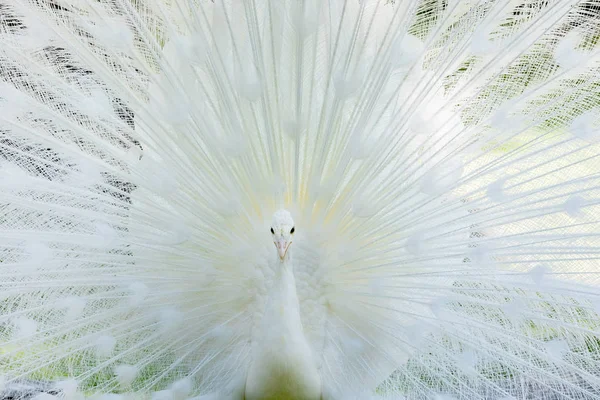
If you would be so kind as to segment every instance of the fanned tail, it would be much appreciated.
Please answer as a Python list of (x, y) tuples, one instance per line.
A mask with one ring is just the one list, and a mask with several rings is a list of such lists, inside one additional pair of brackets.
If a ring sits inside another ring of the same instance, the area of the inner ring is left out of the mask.
[(297, 221), (296, 278), (305, 333), (318, 359), (326, 398), (365, 398), (372, 395), (414, 398), (550, 398), (600, 399), (598, 231), (600, 124), (598, 117), (598, 4), (589, 0), (407, 1), (283, 1), (33, 0), (0, 3), (0, 371), (11, 382), (27, 377), (59, 381), (58, 388), (72, 399), (79, 393), (154, 392), (154, 396), (179, 399), (219, 392), (245, 373), (250, 361), (250, 348), (270, 285), (268, 218), (279, 207), (289, 207)]

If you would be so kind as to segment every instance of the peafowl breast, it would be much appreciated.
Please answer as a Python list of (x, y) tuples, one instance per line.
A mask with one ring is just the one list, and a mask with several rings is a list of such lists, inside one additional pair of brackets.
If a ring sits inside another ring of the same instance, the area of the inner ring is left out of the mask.
[(259, 337), (253, 342), (252, 357), (245, 385), (245, 399), (321, 399), (321, 383), (315, 355), (305, 336), (300, 314), (299, 303), (294, 274), (294, 264), (291, 247), (295, 230), (295, 224), (289, 212), (282, 210), (274, 214), (271, 230), (278, 256), (274, 270), (273, 282), (257, 332)]
[(371, 400), (600, 399), (600, 52), (600, 3), (589, 0), (0, 0), (0, 398), (15, 395), (20, 387), (39, 387), (36, 400), (276, 400)]

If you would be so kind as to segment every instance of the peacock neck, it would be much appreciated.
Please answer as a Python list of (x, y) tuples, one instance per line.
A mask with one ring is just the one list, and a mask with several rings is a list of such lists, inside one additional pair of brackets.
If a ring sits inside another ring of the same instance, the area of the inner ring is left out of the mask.
[[(296, 287), (292, 258), (289, 251), (283, 260), (278, 259), (275, 269), (272, 284), (269, 291), (269, 295), (264, 310), (258, 336), (255, 344), (261, 347), (265, 345), (271, 346), (276, 342), (281, 349), (299, 342), (306, 342), (301, 320), (299, 302)], [(258, 352), (263, 351), (257, 348)]]
[(293, 264), (291, 252), (289, 250), (283, 260), (279, 260), (275, 273), (271, 295), (269, 301), (265, 315), (269, 320), (270, 325), (278, 320), (278, 324), (281, 329), (285, 331), (291, 331), (301, 335), (302, 328), (299, 305), (293, 268)]
[(291, 254), (288, 252), (284, 259), (279, 261), (275, 267), (275, 274), (269, 297), (266, 304), (259, 331), (254, 340), (253, 347), (252, 361), (248, 371), (245, 389), (245, 400), (273, 400), (277, 399), (298, 400), (321, 400), (321, 381), (311, 349), (305, 337), (301, 321), (299, 305), (295, 282)]

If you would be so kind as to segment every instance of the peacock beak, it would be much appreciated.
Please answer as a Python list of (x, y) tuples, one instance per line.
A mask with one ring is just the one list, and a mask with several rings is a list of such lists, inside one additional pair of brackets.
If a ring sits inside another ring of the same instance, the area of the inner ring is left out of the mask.
[(279, 238), (274, 241), (274, 243), (277, 249), (280, 259), (282, 260), (284, 259), (288, 249), (291, 242), (289, 242), (284, 238)]

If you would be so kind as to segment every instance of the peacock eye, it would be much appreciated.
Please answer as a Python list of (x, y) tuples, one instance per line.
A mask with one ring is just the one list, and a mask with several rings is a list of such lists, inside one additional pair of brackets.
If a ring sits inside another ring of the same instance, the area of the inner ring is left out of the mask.
[(292, 227), (291, 232), (290, 230), (290, 234), (293, 234), (295, 231), (295, 227)]
[(275, 233), (273, 228), (270, 229), (270, 230), (273, 235)]

